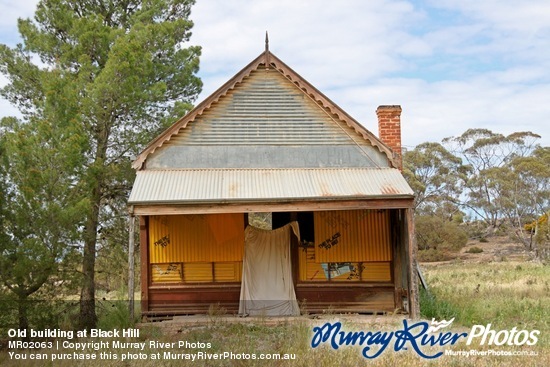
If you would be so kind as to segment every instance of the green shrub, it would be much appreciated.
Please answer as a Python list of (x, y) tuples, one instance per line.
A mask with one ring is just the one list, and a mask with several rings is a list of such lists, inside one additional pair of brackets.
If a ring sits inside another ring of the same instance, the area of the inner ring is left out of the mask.
[(467, 234), (468, 238), (475, 239), (484, 238), (487, 234), (487, 225), (482, 221), (466, 221), (464, 226), (462, 228)]
[(479, 247), (475, 246), (474, 246), (470, 248), (466, 251), (466, 253), (470, 253), (475, 254), (484, 252), (483, 251), (483, 249)]
[(433, 249), (438, 250), (447, 250), (456, 251), (465, 246), (467, 242), (468, 238), (466, 233), (456, 222), (443, 220), (442, 218), (436, 216), (420, 215), (415, 218), (416, 224), (416, 231), (418, 247), (421, 250)]
[(419, 250), (417, 254), (417, 257), (418, 261), (423, 262), (432, 262), (447, 261), (453, 259), (453, 256), (446, 251), (441, 250), (432, 248), (424, 250)]

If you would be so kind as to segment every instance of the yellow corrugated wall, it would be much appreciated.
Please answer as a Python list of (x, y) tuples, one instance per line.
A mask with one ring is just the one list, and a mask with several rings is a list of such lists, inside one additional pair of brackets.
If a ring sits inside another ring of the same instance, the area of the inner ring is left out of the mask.
[(157, 263), (151, 264), (152, 283), (185, 283), (208, 282), (236, 282), (241, 281), (242, 275), (242, 262), (201, 262), (197, 263)]
[(244, 250), (244, 216), (240, 214), (210, 214), (206, 215), (151, 216), (149, 224), (149, 243), (152, 283), (167, 283), (182, 282), (186, 283), (201, 282), (232, 282), (241, 280), (243, 254)]
[[(244, 218), (242, 214), (211, 214), (199, 215), (150, 216), (150, 259), (153, 282), (185, 282), (240, 281), (241, 277), (244, 246)], [(390, 264), (391, 259), (389, 217), (388, 211), (366, 210), (338, 211), (318, 212), (314, 213), (315, 229), (315, 246), (300, 251), (300, 281), (327, 281), (326, 274), (321, 264), (336, 263), (350, 263), (357, 268), (362, 261), (363, 270), (361, 276), (363, 281), (391, 281)], [(349, 279), (348, 273), (331, 277), (332, 281), (357, 281), (357, 277)]]
[(209, 214), (205, 215), (184, 215), (162, 216), (150, 216), (149, 237), (150, 263), (203, 262), (223, 262), (242, 261), (244, 248), (244, 216), (240, 214)]
[[(356, 276), (350, 277), (350, 273), (343, 274), (343, 275), (331, 276), (331, 281), (347, 281), (351, 282), (358, 281), (389, 282), (391, 281), (391, 262), (365, 262), (361, 263), (353, 262), (351, 264), (357, 268), (362, 267), (360, 278)], [(322, 264), (315, 262), (315, 250), (312, 246), (304, 250), (300, 249), (299, 257), (300, 279), (302, 281), (327, 281), (328, 279)]]
[(183, 279), (182, 263), (169, 263), (167, 264), (151, 264), (151, 272), (152, 282), (181, 282)]
[(315, 263), (366, 262), (391, 261), (390, 231), (389, 210), (348, 210), (346, 211), (327, 211), (314, 213), (315, 257)]

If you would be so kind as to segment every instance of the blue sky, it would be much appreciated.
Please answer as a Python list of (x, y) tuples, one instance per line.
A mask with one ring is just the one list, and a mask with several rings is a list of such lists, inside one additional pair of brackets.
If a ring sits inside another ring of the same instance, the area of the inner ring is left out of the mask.
[[(425, 1), (363, 0), (277, 0), (198, 0), (191, 13), (194, 23), (192, 43), (203, 46), (200, 75), (205, 85), (199, 101), (205, 98), (263, 51), (265, 31), (269, 31), (270, 50), (370, 130), (377, 134), (375, 107), (385, 104), (399, 104), (403, 107), (402, 123), (403, 145), (410, 147), (425, 141), (439, 141), (445, 137), (462, 134), (467, 128), (487, 128), (503, 134), (528, 130), (542, 135), (541, 144), (550, 146), (550, 1), (546, 0), (429, 0)], [(0, 42), (12, 45), (17, 41), (16, 18), (32, 16), (37, 0), (10, 1), (0, 0)], [(0, 116), (15, 113), (5, 101), (0, 101)], [(0, 85), (6, 80), (0, 76)]]

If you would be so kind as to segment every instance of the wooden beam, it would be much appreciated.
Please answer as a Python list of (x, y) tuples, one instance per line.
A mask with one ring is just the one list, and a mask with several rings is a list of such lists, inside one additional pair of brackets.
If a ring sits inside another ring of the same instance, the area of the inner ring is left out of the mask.
[(398, 209), (390, 212), (391, 230), (392, 228), (391, 235), (392, 263), (392, 280), (394, 284), (394, 296), (395, 308), (403, 311), (402, 292), (403, 287), (402, 270), (402, 266), (404, 266), (402, 257), (403, 249), (403, 237), (402, 232), (404, 227), (400, 218)]
[(190, 214), (238, 213), (267, 212), (281, 211), (288, 212), (295, 212), (327, 210), (347, 210), (370, 209), (403, 209), (412, 208), (413, 204), (413, 199), (376, 199), (372, 200), (346, 200), (306, 201), (284, 202), (262, 203), (241, 203), (237, 204), (223, 203), (193, 204), (186, 205), (182, 204), (134, 205), (134, 213), (138, 215), (167, 215)]
[(142, 313), (149, 311), (148, 295), (149, 297), (149, 243), (148, 238), (149, 224), (149, 220), (148, 216), (140, 215), (140, 245), (141, 277), (140, 276), (141, 284), (141, 309)]
[(416, 278), (416, 269), (415, 265), (416, 261), (416, 245), (415, 236), (414, 213), (412, 208), (408, 208), (406, 217), (407, 221), (408, 237), (407, 235), (408, 244), (407, 248), (408, 260), (407, 268), (408, 282), (408, 292), (409, 312), (410, 318), (415, 319), (419, 318), (419, 311), (417, 302), (418, 290)]
[(135, 235), (135, 218), (132, 214), (129, 217), (129, 241), (128, 262), (129, 266), (128, 291), (128, 301), (130, 321), (133, 322), (134, 318), (134, 291), (135, 283), (134, 285), (135, 267), (134, 255), (135, 245), (134, 241)]

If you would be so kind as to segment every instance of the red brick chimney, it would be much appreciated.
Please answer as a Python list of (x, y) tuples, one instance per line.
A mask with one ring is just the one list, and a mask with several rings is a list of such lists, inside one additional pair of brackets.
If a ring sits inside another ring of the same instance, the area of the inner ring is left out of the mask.
[(401, 124), (400, 119), (402, 108), (398, 105), (388, 105), (384, 106), (379, 106), (376, 111), (378, 117), (379, 135), (380, 140), (390, 148), (391, 148), (394, 154), (394, 159), (398, 165), (398, 169), (402, 170), (401, 132)]

